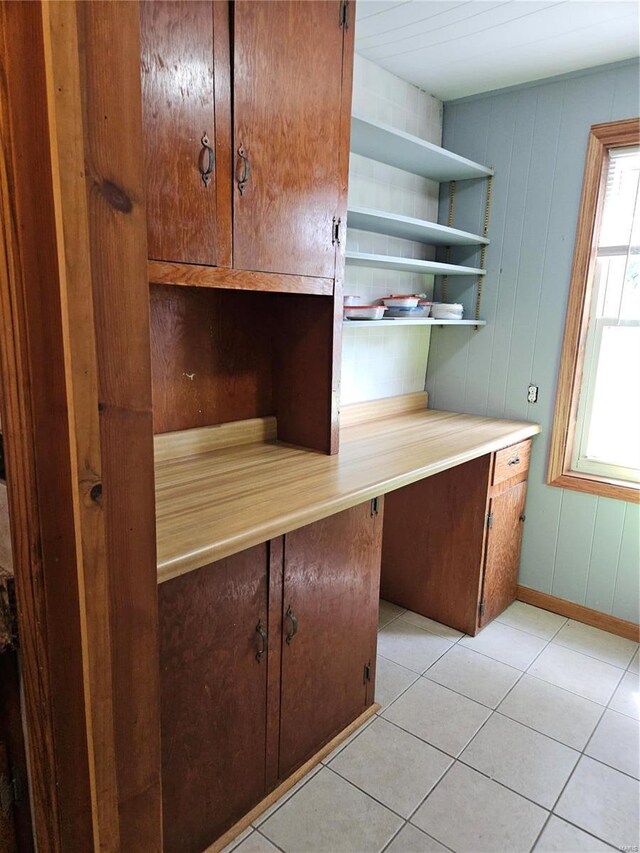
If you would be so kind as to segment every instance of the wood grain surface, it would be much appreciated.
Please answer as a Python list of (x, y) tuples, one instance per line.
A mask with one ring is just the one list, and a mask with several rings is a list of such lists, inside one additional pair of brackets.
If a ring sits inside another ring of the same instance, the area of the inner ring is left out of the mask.
[[(378, 513), (372, 515), (370, 501), (289, 533), (285, 538), (284, 560), (282, 669), (279, 776), (282, 780), (366, 709), (370, 682), (364, 678), (364, 666), (375, 662), (383, 513), (381, 499)], [(296, 633), (292, 636), (294, 623), (287, 616), (289, 608), (296, 620)]]
[(382, 494), (528, 438), (540, 432), (536, 424), (435, 411), (426, 411), (388, 417), (341, 430), (341, 453), (334, 457), (270, 442), (232, 447), (198, 456), (156, 465), (156, 485), (159, 582), (336, 513)]
[(341, 192), (341, 127), (343, 40), (339, 0), (286, 0), (270, 4), (259, 0), (238, 0), (234, 5), (233, 44), (234, 148), (236, 179), (244, 169), (237, 152), (242, 145), (250, 162), (251, 174), (242, 196), (234, 182), (234, 266), (240, 269), (334, 278), (335, 269), (335, 247), (332, 237), (332, 220), (339, 215)]
[[(268, 623), (268, 546), (267, 542), (162, 585), (159, 590), (161, 653), (161, 693), (164, 853), (200, 853), (266, 794), (265, 763), (268, 659), (256, 660), (261, 643), (255, 628), (260, 623), (266, 630)], [(275, 635), (271, 642), (277, 650), (279, 638)]]
[(334, 297), (317, 297), (308, 295), (286, 296), (273, 297), (275, 316), (273, 327), (274, 360), (273, 371), (275, 414), (278, 421), (278, 436), (283, 441), (327, 453), (336, 453), (338, 449), (338, 400), (340, 373), (340, 337), (342, 325), (342, 309), (340, 305), (340, 322), (336, 322), (336, 302)]
[(513, 478), (526, 479), (530, 463), (531, 447), (531, 441), (527, 440), (497, 452), (495, 456), (491, 483), (495, 486)]
[(289, 293), (302, 293), (320, 295), (332, 295), (334, 290), (334, 279), (306, 276), (212, 267), (182, 263), (169, 263), (152, 260), (149, 263), (149, 279), (152, 283), (213, 288), (263, 291)]
[(150, 285), (150, 296), (154, 431), (160, 433), (270, 415), (274, 414), (272, 352), (273, 305), (267, 294)]
[(489, 501), (489, 511), (492, 515), (492, 525), (487, 532), (485, 564), (481, 598), (484, 603), (484, 609), (479, 621), (479, 628), (490, 622), (515, 600), (524, 522), (524, 514), (527, 486), (526, 481), (518, 484)]
[(158, 634), (157, 590), (155, 586), (155, 530), (149, 315), (142, 136), (139, 9), (137, 3), (74, 3), (77, 11), (85, 149), (82, 165), (86, 175), (88, 230), (97, 363), (97, 407), (100, 415), (101, 489), (97, 496), (104, 508), (112, 665), (113, 730), (120, 848), (132, 853), (158, 851), (162, 844), (161, 809)]
[[(219, 105), (214, 94), (214, 80), (229, 61), (215, 55), (214, 42), (214, 10), (218, 7), (227, 10), (227, 4), (207, 2), (147, 2), (141, 2), (141, 32), (144, 135), (149, 256), (160, 260), (231, 266), (230, 250), (231, 176), (228, 168), (230, 136), (220, 140), (220, 126), (225, 124), (223, 113), (229, 109), (229, 94)], [(209, 184), (205, 186), (201, 170), (208, 165), (208, 156), (201, 141), (205, 134), (215, 155), (224, 144), (227, 164), (218, 162), (217, 155)], [(218, 222), (218, 204), (226, 202), (229, 211)], [(228, 23), (223, 21), (221, 27), (228, 43)]]
[(24, 691), (24, 713), (27, 727), (34, 834), (39, 850), (51, 853), (68, 849), (90, 849), (93, 842), (93, 817), (84, 692), (80, 579), (78, 575), (72, 463), (73, 445), (67, 413), (69, 390), (62, 316), (60, 271), (50, 123), (47, 90), (47, 63), (42, 4), (4, 3), (0, 5), (0, 64), (2, 87), (0, 102), (0, 198), (2, 206), (0, 252), (0, 364), (3, 390), (2, 417), (6, 462)]
[(472, 635), (476, 633), (482, 576), (487, 497), (491, 459), (488, 454), (407, 486), (387, 495), (382, 557), (381, 596), (385, 599)]

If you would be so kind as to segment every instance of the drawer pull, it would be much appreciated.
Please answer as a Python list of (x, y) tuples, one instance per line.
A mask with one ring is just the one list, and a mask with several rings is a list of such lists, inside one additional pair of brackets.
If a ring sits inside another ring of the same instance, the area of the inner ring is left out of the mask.
[(520, 464), (521, 460), (519, 456), (515, 456), (510, 459), (507, 464), (510, 466), (516, 465)]
[(255, 629), (261, 639), (261, 647), (256, 654), (256, 659), (259, 663), (266, 653), (268, 649), (268, 636), (266, 631), (262, 625), (260, 619)]
[[(203, 182), (206, 187), (208, 187), (210, 182), (214, 167), (215, 160), (213, 148), (210, 146), (208, 136), (205, 132), (201, 139), (201, 145), (203, 146), (200, 157), (200, 170)], [(204, 161), (206, 153), (207, 159), (206, 167)]]
[(250, 177), (251, 172), (250, 167), (250, 163), (244, 146), (240, 146), (237, 152), (241, 162), (237, 165), (244, 167), (241, 175), (238, 168), (238, 173), (237, 182), (240, 195), (243, 195), (245, 189)]
[(292, 640), (298, 632), (298, 620), (293, 611), (290, 604), (285, 615), (291, 624), (291, 631), (287, 634), (286, 639), (286, 643), (290, 644)]

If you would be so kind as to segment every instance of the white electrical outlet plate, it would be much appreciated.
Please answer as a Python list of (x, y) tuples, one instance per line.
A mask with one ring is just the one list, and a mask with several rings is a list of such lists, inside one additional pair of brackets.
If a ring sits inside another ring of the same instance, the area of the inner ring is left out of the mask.
[(527, 401), (530, 403), (536, 403), (538, 398), (538, 386), (534, 384), (530, 384), (528, 387)]

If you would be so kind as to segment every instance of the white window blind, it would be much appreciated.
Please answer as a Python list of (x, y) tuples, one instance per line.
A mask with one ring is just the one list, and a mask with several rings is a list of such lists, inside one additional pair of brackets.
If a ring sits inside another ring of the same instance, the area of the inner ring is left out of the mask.
[(640, 147), (634, 146), (610, 150), (602, 216), (597, 242), (597, 253), (589, 317), (586, 347), (573, 450), (572, 468), (577, 471), (609, 478), (638, 482), (640, 474)]

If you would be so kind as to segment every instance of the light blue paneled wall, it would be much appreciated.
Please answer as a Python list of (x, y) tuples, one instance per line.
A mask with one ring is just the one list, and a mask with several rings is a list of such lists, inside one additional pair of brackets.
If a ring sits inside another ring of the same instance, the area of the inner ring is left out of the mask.
[[(443, 145), (460, 154), (495, 167), (486, 279), (481, 312), (488, 325), (477, 332), (462, 328), (433, 329), (426, 384), (433, 408), (530, 420), (541, 424), (543, 432), (534, 442), (520, 576), (523, 585), (629, 620), (639, 621), (640, 579), (640, 509), (635, 505), (546, 486), (546, 468), (588, 133), (590, 125), (639, 115), (638, 65), (627, 63), (445, 104)], [(483, 185), (470, 183), (458, 186), (454, 225), (473, 231), (481, 229), (483, 210)], [(449, 299), (463, 301), (470, 311), (474, 300), (474, 281), (449, 282)], [(527, 387), (530, 382), (540, 385), (538, 403), (527, 404)], [(441, 204), (441, 221), (446, 222), (446, 206)]]

